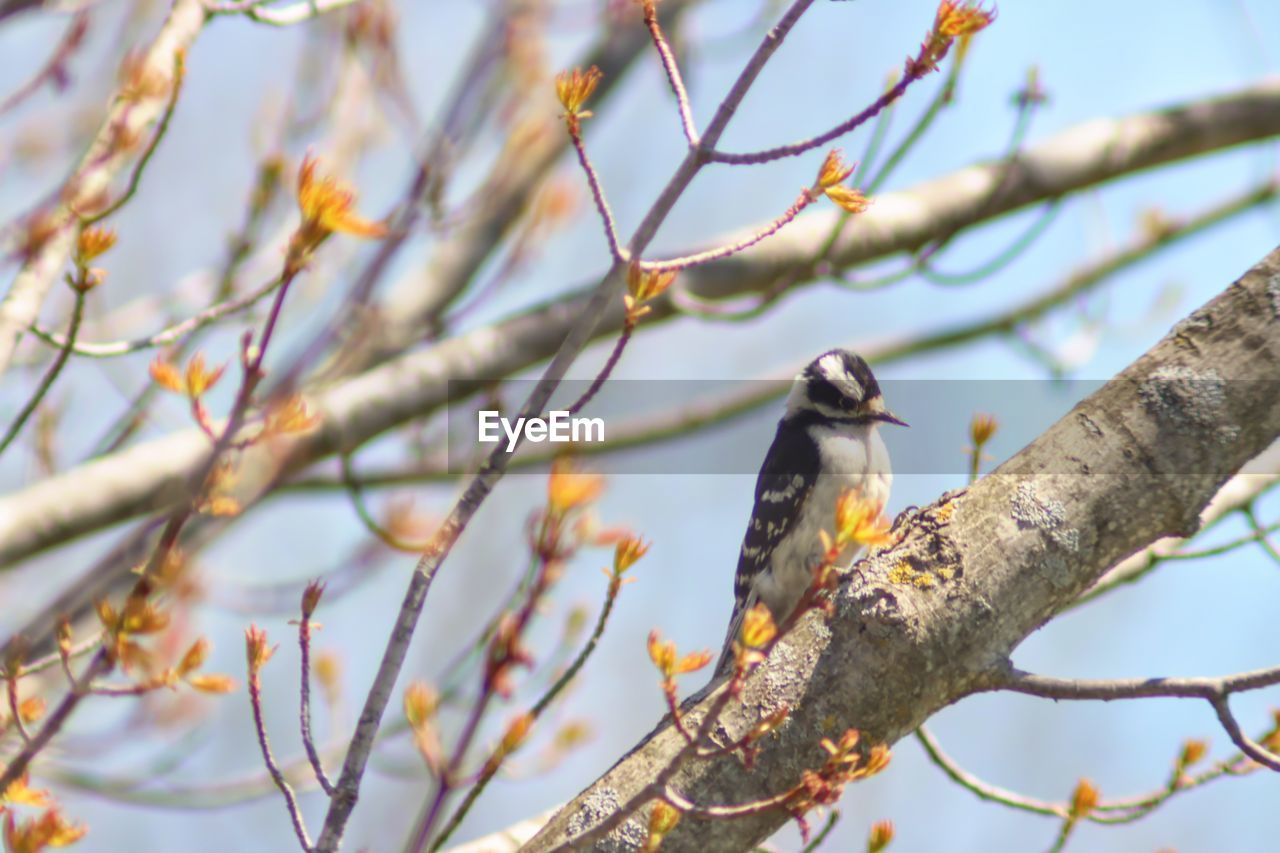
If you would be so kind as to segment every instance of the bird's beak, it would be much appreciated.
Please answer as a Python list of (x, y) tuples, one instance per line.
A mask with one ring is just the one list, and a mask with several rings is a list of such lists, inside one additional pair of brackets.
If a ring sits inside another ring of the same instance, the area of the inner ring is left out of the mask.
[(905, 422), (888, 410), (883, 401), (883, 397), (877, 396), (868, 403), (867, 407), (871, 416), (877, 420), (905, 427), (910, 426)]

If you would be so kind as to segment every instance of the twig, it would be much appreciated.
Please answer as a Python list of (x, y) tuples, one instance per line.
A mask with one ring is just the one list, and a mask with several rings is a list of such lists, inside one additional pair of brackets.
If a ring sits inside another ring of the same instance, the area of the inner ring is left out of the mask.
[[(152, 591), (155, 578), (176, 547), (182, 529), (191, 516), (210, 476), (244, 424), (254, 391), (263, 374), (262, 367), (293, 276), (285, 277), (277, 293), (253, 356), (244, 358), (244, 376), (222, 433), (189, 483), (188, 499), (170, 515), (129, 596), (146, 599)], [(0, 772), (0, 790), (4, 790), (25, 772), (33, 759), (62, 728), (81, 701), (90, 694), (93, 683), (114, 668), (116, 660), (105, 642), (46, 720), (39, 731)], [(122, 625), (125, 613), (123, 608), (119, 617)], [(246, 335), (246, 350), (250, 341)]]
[(613, 215), (603, 191), (599, 178), (592, 165), (585, 149), (578, 126), (574, 125), (570, 132), (571, 141), (581, 167), (585, 173), (594, 203), (600, 216), (611, 255), (616, 264), (626, 263), (628, 256), (620, 244)]
[(76, 13), (45, 65), (24, 84), (9, 95), (0, 105), (0, 114), (10, 111), (36, 92), (47, 82), (51, 82), (55, 88), (61, 89), (66, 86), (68, 77), (66, 66), (73, 53), (81, 46), (87, 33), (90, 18), (87, 9), (82, 9)]
[(265, 765), (275, 785), (283, 795), (295, 832), (304, 851), (311, 851), (311, 842), (294, 791), (277, 764), (271, 749), (263, 718), (260, 679), (260, 668), (251, 661), (248, 667), (248, 689), (257, 737)]
[(183, 51), (177, 51), (174, 55), (169, 97), (161, 113), (157, 126), (150, 139), (147, 146), (133, 168), (124, 193), (115, 201), (100, 211), (90, 215), (80, 216), (85, 226), (93, 225), (117, 212), (134, 197), (139, 187), (142, 175), (163, 138), (166, 134), (180, 94), (185, 77), (185, 55)]
[(984, 690), (1004, 690), (1059, 700), (1092, 700), (1107, 701), (1146, 698), (1199, 698), (1209, 702), (1232, 741), (1248, 758), (1280, 773), (1280, 758), (1244, 734), (1229, 708), (1228, 699), (1231, 694), (1259, 689), (1280, 684), (1280, 667), (1258, 670), (1220, 677), (1158, 678), (1123, 680), (1062, 679), (1032, 674), (1009, 667), (992, 674)]
[(333, 792), (333, 786), (326, 773), (313, 737), (311, 725), (310, 684), (311, 680), (310, 655), (310, 640), (312, 627), (305, 606), (298, 627), (298, 636), (300, 651), (300, 730), (305, 751), (317, 781), (323, 791), (331, 796)]
[(817, 199), (821, 197), (821, 190), (815, 186), (804, 190), (784, 213), (770, 223), (749, 236), (733, 243), (691, 255), (660, 261), (641, 262), (641, 267), (647, 271), (660, 272), (676, 271), (728, 257), (737, 254), (775, 234), (792, 221), (805, 209)]
[(420, 553), (427, 544), (422, 542), (411, 542), (402, 538), (389, 529), (378, 523), (364, 502), (362, 481), (356, 477), (350, 453), (344, 453), (339, 456), (342, 482), (353, 509), (361, 523), (382, 543), (395, 550), (407, 553)]
[(1275, 564), (1280, 565), (1280, 551), (1270, 542), (1269, 533), (1275, 530), (1277, 526), (1265, 527), (1259, 522), (1252, 505), (1247, 505), (1241, 509), (1245, 516), (1253, 533), (1253, 539)]
[(35, 325), (29, 328), (33, 335), (53, 346), (66, 347), (69, 342), (71, 351), (78, 355), (96, 358), (107, 358), (125, 355), (143, 350), (168, 346), (179, 341), (187, 335), (232, 314), (236, 313), (257, 303), (280, 287), (282, 280), (281, 276), (276, 276), (258, 288), (242, 296), (217, 303), (188, 318), (147, 336), (126, 341), (104, 342), (77, 342)]
[(621, 357), (634, 332), (636, 320), (632, 315), (628, 314), (621, 331), (605, 363), (584, 392), (567, 410), (572, 415), (579, 413), (598, 393), (612, 373)]
[(643, 8), (643, 17), (659, 55), (677, 104), (683, 132), (691, 148), (695, 148), (700, 144), (695, 122), (692, 115), (690, 101), (675, 58), (665, 37), (661, 30), (656, 11), (656, 2), (645, 2)]
[(26, 422), (39, 406), (68, 360), (75, 342), (83, 317), (87, 289), (74, 287), (75, 295), (70, 319), (64, 342), (31, 398), (10, 425), (4, 436), (0, 441), (0, 455), (5, 451), (21, 431)]
[[(529, 712), (535, 723), (560, 694), (567, 688), (595, 650), (602, 635), (616, 600), (620, 585), (611, 583), (604, 602), (591, 635), (571, 664), (534, 704)], [(501, 766), (499, 762), (487, 761), (479, 777), (444, 826), (432, 844), (432, 851), (441, 849), (461, 823)]]

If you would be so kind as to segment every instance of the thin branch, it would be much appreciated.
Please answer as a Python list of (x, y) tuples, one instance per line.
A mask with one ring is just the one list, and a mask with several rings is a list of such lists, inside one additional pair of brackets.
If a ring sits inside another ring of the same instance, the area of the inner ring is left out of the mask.
[(625, 263), (628, 257), (627, 253), (621, 246), (612, 212), (609, 206), (597, 174), (586, 152), (579, 128), (575, 124), (570, 131), (571, 140), (579, 162), (586, 176), (593, 200), (601, 219), (610, 253), (615, 263)]
[(675, 58), (660, 27), (657, 17), (656, 2), (647, 2), (643, 8), (643, 17), (659, 55), (677, 104), (683, 132), (691, 148), (696, 148), (700, 143), (688, 95)]
[[(529, 712), (534, 724), (572, 682), (597, 647), (615, 603), (621, 584), (611, 582), (603, 605), (591, 635), (571, 664), (534, 704)], [(433, 842), (431, 849), (437, 851), (445, 845), (502, 765), (492, 760), (486, 763), (480, 775)]]
[(821, 196), (819, 187), (811, 187), (804, 190), (784, 213), (770, 223), (749, 236), (729, 244), (691, 255), (660, 261), (641, 262), (641, 267), (646, 270), (656, 272), (680, 271), (695, 266), (735, 255), (775, 234), (792, 221), (805, 209)]
[(0, 455), (5, 451), (21, 431), (26, 422), (37, 409), (65, 365), (70, 355), (83, 318), (87, 288), (73, 287), (75, 294), (71, 315), (64, 343), (38, 385), (36, 391), (11, 424), (0, 442)]
[(293, 827), (303, 850), (308, 852), (313, 848), (293, 788), (285, 778), (274, 758), (265, 727), (263, 717), (259, 668), (251, 660), (248, 670), (248, 689), (256, 734), (265, 765), (275, 785), (284, 797)]
[(310, 659), (312, 626), (305, 608), (298, 625), (298, 636), (300, 651), (300, 730), (305, 752), (318, 784), (325, 793), (332, 796), (334, 788), (326, 773), (312, 733), (311, 722), (311, 670)]
[(159, 145), (166, 134), (177, 104), (185, 77), (185, 53), (177, 50), (174, 54), (169, 96), (162, 111), (157, 125), (145, 149), (132, 170), (125, 190), (120, 197), (100, 211), (81, 217), (83, 224), (87, 226), (95, 224), (117, 212), (133, 198), (139, 187), (142, 176)]
[(1067, 810), (1065, 805), (1032, 798), (986, 782), (965, 770), (942, 751), (941, 747), (926, 726), (920, 726), (914, 734), (932, 762), (937, 766), (952, 780), (984, 800), (995, 802), (1017, 809), (1043, 815), (1066, 819)]
[(73, 54), (83, 44), (88, 28), (90, 18), (87, 10), (82, 9), (76, 13), (45, 65), (25, 83), (0, 102), (0, 114), (10, 111), (36, 92), (47, 82), (61, 91), (68, 83), (67, 64)]
[(1160, 678), (1117, 680), (1063, 679), (1032, 674), (1010, 667), (992, 674), (983, 690), (1003, 690), (1058, 700), (1089, 700), (1108, 701), (1147, 698), (1199, 698), (1209, 702), (1233, 742), (1246, 755), (1258, 763), (1280, 773), (1280, 757), (1245, 735), (1229, 709), (1228, 697), (1234, 693), (1256, 690), (1280, 684), (1280, 667), (1258, 670), (1219, 677)]
[[(179, 342), (186, 336), (210, 324), (254, 305), (280, 287), (282, 280), (281, 276), (276, 276), (255, 290), (235, 298), (216, 303), (188, 318), (149, 335), (131, 340), (108, 342), (80, 342), (70, 341), (72, 352), (78, 355), (96, 358), (107, 358), (125, 355), (144, 350), (167, 346)], [(68, 337), (34, 325), (29, 329), (36, 337), (53, 346), (64, 347), (68, 346)]]

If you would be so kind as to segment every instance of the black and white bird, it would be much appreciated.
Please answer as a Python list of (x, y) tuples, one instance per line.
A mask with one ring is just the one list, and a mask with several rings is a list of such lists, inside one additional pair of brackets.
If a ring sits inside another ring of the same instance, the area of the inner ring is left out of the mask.
[(818, 356), (796, 376), (782, 418), (757, 478), (754, 507), (745, 534), (736, 573), (734, 610), (716, 674), (723, 674), (733, 669), (733, 648), (744, 614), (759, 601), (764, 601), (778, 625), (788, 617), (810, 585), (824, 552), (819, 531), (832, 531), (838, 497), (847, 490), (857, 489), (869, 500), (883, 504), (889, 498), (892, 476), (887, 449), (877, 430), (881, 423), (908, 426), (886, 408), (878, 383), (864, 359), (849, 350), (835, 349)]

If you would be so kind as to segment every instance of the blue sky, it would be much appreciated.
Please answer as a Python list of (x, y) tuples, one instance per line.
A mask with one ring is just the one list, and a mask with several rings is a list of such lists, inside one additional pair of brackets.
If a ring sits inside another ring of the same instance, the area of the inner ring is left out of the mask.
[[(1232, 90), (1276, 72), (1280, 5), (1262, 0), (1009, 1), (975, 45), (956, 100), (884, 189), (901, 188), (1003, 152), (1015, 116), (1009, 99), (1034, 65), (1051, 100), (1033, 119), (1027, 144), (1094, 117), (1120, 115)], [(852, 293), (824, 285), (805, 287), (760, 321), (741, 324), (674, 323), (641, 331), (619, 365), (618, 376), (635, 379), (747, 379), (804, 361), (827, 347), (925, 330), (999, 309), (1048, 287), (1074, 266), (1127, 240), (1147, 208), (1187, 215), (1248, 186), (1275, 169), (1274, 145), (1247, 147), (1130, 178), (1070, 200), (1042, 239), (1015, 262), (978, 286), (942, 288), (914, 279), (879, 293)], [(654, 543), (574, 697), (572, 714), (592, 720), (597, 738), (546, 777), (496, 783), (463, 828), (464, 837), (487, 832), (574, 794), (653, 725), (662, 700), (645, 655), (644, 637), (655, 626), (688, 649), (719, 644), (729, 609), (732, 570), (751, 499), (752, 475), (676, 475), (617, 475), (600, 507), (604, 519), (632, 525)], [(107, 304), (170, 289), (188, 270), (214, 261), (247, 193), (261, 103), (287, 88), (304, 35), (221, 19), (191, 52), (186, 94), (138, 201), (123, 218)], [(1170, 566), (1138, 585), (1055, 621), (1017, 650), (1018, 665), (1051, 674), (1099, 677), (1220, 673), (1275, 664), (1274, 604), (1280, 569), (1247, 549), (1226, 559)], [(936, 716), (933, 731), (964, 766), (994, 782), (1043, 798), (1065, 798), (1080, 775), (1095, 779), (1106, 797), (1158, 788), (1183, 738), (1209, 737), (1219, 758), (1226, 740), (1205, 706), (1175, 701), (1090, 706), (997, 696), (968, 699)], [(868, 102), (924, 35), (934, 11), (927, 0), (817, 2), (752, 89), (722, 145), (731, 151), (770, 146), (825, 129)], [(1074, 359), (1074, 378), (1106, 380), (1158, 340), (1175, 320), (1212, 297), (1277, 243), (1280, 216), (1274, 207), (1242, 217), (1118, 275), (1104, 292), (1032, 329), (1038, 345)], [(889, 773), (849, 790), (830, 850), (854, 849), (873, 820), (892, 818), (899, 828), (895, 851), (1044, 849), (1057, 831), (1054, 822), (978, 801), (929, 765), (914, 742), (902, 742)], [(656, 59), (648, 55), (589, 122), (586, 140), (624, 233), (634, 227), (684, 152), (678, 122)], [(485, 506), (433, 590), (407, 676), (430, 677), (436, 649), (465, 633), (492, 593), (515, 578), (524, 519), (544, 488), (539, 476), (511, 477)], [(1079, 829), (1075, 850), (1267, 850), (1280, 830), (1274, 805), (1280, 781), (1260, 773), (1193, 791), (1133, 826)], [(355, 547), (365, 536), (340, 495), (280, 502), (213, 547), (206, 562), (227, 585), (309, 577)], [(94, 827), (90, 849), (286, 849), (292, 842), (282, 804), (274, 797), (226, 811), (140, 811), (67, 792), (68, 810)], [(678, 252), (778, 214), (813, 177), (820, 154), (757, 168), (708, 168), (681, 201), (653, 244), (657, 254)], [(445, 97), (462, 50), (495, 3), (404, 3), (397, 36), (414, 99), (425, 116)], [(413, 561), (405, 556), (324, 615), (326, 641), (339, 647), (347, 665), (348, 720), (362, 698)], [(761, 5), (743, 0), (707, 0), (689, 23), (686, 73), (696, 117), (705, 121), (759, 37), (730, 37)], [(477, 325), (591, 280), (608, 260), (598, 223), (588, 214), (547, 244), (542, 257), (473, 319)], [(889, 365), (882, 375), (899, 380), (1041, 379), (1044, 367), (1004, 340)], [(424, 778), (369, 777), (348, 840), (349, 849), (394, 849), (427, 788)], [(192, 751), (187, 778), (198, 781), (255, 772), (258, 764), (242, 696), (215, 705), (204, 732), (218, 743)], [(24, 20), (0, 27), (0, 80), (5, 91), (46, 53), (58, 25)], [(69, 406), (93, 427), (67, 438), (71, 447), (97, 436), (102, 403), (119, 404), (111, 382), (130, 390), (138, 377), (136, 363), (84, 375)], [(371, 211), (396, 198), (408, 169), (404, 147), (384, 138), (354, 176)], [(1020, 213), (957, 240), (939, 265), (961, 270), (998, 252), (1030, 219)], [(270, 721), (280, 752), (292, 751), (294, 649), (286, 642), (276, 660)], [(600, 601), (602, 552), (573, 563), (557, 595), (557, 606)], [(66, 166), (39, 172), (0, 171), (0, 215), (20, 210)], [(219, 648), (218, 666), (237, 671), (243, 615), (212, 611), (203, 626)], [(927, 502), (962, 479), (955, 473), (899, 478), (890, 510)], [(549, 45), (553, 69), (568, 65), (592, 31), (570, 23)], [(890, 133), (898, 139), (941, 81), (937, 76), (917, 86), (898, 108)], [(102, 544), (96, 539), (39, 562), (35, 569), (66, 577)], [(1069, 408), (1092, 384), (1064, 382), (1045, 397), (1044, 419)], [(1242, 697), (1235, 705), (1247, 730), (1266, 727), (1266, 697)], [(764, 455), (771, 418), (762, 415), (754, 435), (735, 439), (747, 461)], [(77, 73), (92, 75), (112, 37), (105, 25)], [(426, 486), (413, 492), (423, 508), (446, 508), (451, 490)], [(997, 463), (1022, 446), (1012, 430), (997, 437), (990, 451)], [(608, 351), (598, 345), (574, 372), (589, 377)], [(852, 159), (865, 146), (865, 130), (841, 142)], [(464, 163), (456, 192), (461, 197), (480, 168)], [(319, 287), (298, 294), (320, 312), (327, 303)], [(303, 809), (316, 826), (324, 804), (308, 794)], [(967, 441), (963, 419), (951, 425), (957, 457)], [(34, 121), (55, 107), (46, 99), (18, 117)], [(111, 755), (120, 773), (137, 767), (137, 755)], [(259, 620), (283, 641), (286, 616)], [(396, 273), (409, 273), (424, 255), (403, 257)], [(558, 615), (539, 628), (543, 639), (555, 639)], [(394, 445), (386, 441), (361, 459), (385, 458)], [(1280, 513), (1275, 496), (1261, 506), (1264, 520)], [(177, 409), (157, 429), (183, 425)], [(106, 83), (91, 76), (80, 84), (94, 92)], [(10, 465), (6, 485), (24, 474)], [(578, 177), (567, 157), (562, 174)], [(912, 452), (905, 437), (893, 452)]]

